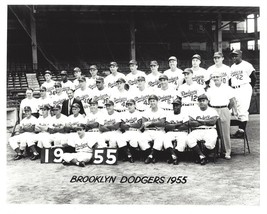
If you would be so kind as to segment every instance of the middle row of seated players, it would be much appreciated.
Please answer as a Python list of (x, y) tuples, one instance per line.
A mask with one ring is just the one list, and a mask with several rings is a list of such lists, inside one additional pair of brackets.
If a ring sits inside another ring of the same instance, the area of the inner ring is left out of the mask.
[[(180, 99), (175, 99), (172, 103), (173, 107), (173, 111), (165, 111), (158, 106), (159, 98), (155, 95), (149, 95), (148, 100), (150, 108), (143, 112), (136, 110), (136, 102), (132, 99), (127, 100), (126, 105), (127, 111), (120, 113), (114, 110), (114, 102), (110, 100), (105, 103), (106, 109), (100, 110), (98, 107), (98, 102), (94, 100), (89, 103), (90, 112), (86, 116), (80, 115), (81, 106), (77, 103), (72, 104), (72, 110), (73, 114), (67, 117), (61, 113), (61, 106), (57, 105), (53, 107), (54, 116), (51, 117), (48, 112), (50, 108), (49, 105), (44, 105), (41, 109), (43, 114), (35, 121), (35, 129), (40, 132), (31, 137), (31, 141), (36, 140), (39, 148), (51, 148), (54, 141), (54, 146), (64, 146), (68, 144), (72, 146), (78, 136), (76, 130), (83, 123), (86, 128), (86, 137), (89, 148), (96, 146), (99, 148), (120, 148), (124, 153), (127, 160), (134, 163), (134, 158), (129, 148), (129, 144), (134, 149), (140, 148), (146, 155), (145, 163), (155, 163), (159, 153), (163, 148), (169, 151), (170, 158), (167, 162), (177, 164), (179, 161), (179, 152), (183, 152), (188, 145), (199, 156), (198, 160), (202, 165), (206, 164), (206, 157), (196, 143), (200, 140), (204, 140), (207, 149), (212, 150), (215, 146), (217, 138), (217, 132), (215, 126), (218, 116), (217, 112), (212, 108), (208, 107), (208, 97), (204, 94), (197, 97), (198, 105), (187, 114), (181, 112), (181, 103)], [(16, 140), (10, 139), (10, 145), (15, 151), (18, 147)], [(192, 127), (192, 131), (188, 134), (188, 127)], [(176, 146), (172, 143), (176, 139)], [(150, 141), (154, 141), (152, 148)], [(85, 162), (89, 162), (87, 157)]]

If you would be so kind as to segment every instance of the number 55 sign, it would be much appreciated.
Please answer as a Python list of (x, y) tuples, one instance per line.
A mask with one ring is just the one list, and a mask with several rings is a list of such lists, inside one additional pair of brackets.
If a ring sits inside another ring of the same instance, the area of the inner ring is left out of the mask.
[(105, 148), (100, 149), (95, 148), (93, 154), (93, 164), (97, 165), (104, 164), (111, 165), (115, 165), (117, 164), (118, 154), (117, 149)]

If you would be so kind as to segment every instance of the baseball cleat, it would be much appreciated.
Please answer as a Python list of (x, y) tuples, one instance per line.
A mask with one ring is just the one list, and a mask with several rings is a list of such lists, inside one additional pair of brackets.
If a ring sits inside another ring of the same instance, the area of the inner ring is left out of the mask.
[(128, 159), (130, 163), (134, 163), (134, 160), (132, 156), (131, 156), (129, 157), (128, 158)]
[(79, 161), (79, 166), (84, 167), (85, 167), (85, 163), (86, 162), (82, 161), (80, 163)]
[(200, 162), (201, 165), (205, 165), (207, 162), (206, 158), (202, 158), (201, 157)]
[(167, 160), (168, 165), (169, 164), (173, 163), (173, 159), (171, 158)]
[(23, 158), (24, 157), (20, 154), (17, 154), (14, 158), (14, 160), (19, 160)]
[(35, 155), (34, 155), (29, 159), (34, 160), (35, 160), (39, 158), (39, 154)]
[(178, 165), (179, 163), (178, 158), (176, 158), (173, 162), (174, 165)]
[(152, 158), (151, 157), (147, 157), (145, 161), (145, 164), (148, 164), (152, 162)]

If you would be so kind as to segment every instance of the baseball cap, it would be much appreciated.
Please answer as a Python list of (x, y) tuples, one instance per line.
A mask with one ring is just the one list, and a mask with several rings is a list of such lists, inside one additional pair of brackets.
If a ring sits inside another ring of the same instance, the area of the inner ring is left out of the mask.
[(89, 103), (90, 104), (97, 104), (98, 106), (98, 101), (95, 99), (91, 99)]
[(88, 68), (91, 70), (98, 70), (97, 66), (96, 65), (92, 65)]
[(116, 66), (117, 67), (118, 66), (116, 62), (110, 62), (110, 68), (112, 66)]
[(41, 86), (43, 87), (40, 87), (40, 91), (46, 91), (47, 90), (45, 86)]
[(221, 52), (215, 52), (213, 57), (223, 57), (223, 53)]
[(54, 106), (53, 105), (53, 110), (57, 109), (60, 110), (61, 108), (62, 107), (58, 104)]
[(50, 74), (51, 75), (52, 74), (51, 71), (47, 70), (46, 69), (45, 74)]
[(158, 62), (155, 60), (154, 60), (150, 62), (150, 66), (154, 65), (158, 65)]
[(145, 81), (145, 77), (143, 76), (138, 76), (137, 79), (137, 81)]
[(110, 105), (114, 106), (114, 102), (110, 100), (109, 100), (104, 104), (106, 105)]
[(104, 82), (104, 78), (102, 77), (97, 77), (96, 80), (96, 82)]
[(198, 54), (196, 54), (192, 56), (192, 60), (193, 59), (195, 58), (200, 60), (201, 62), (201, 56)]
[(242, 51), (240, 50), (235, 50), (230, 53), (232, 55), (241, 55), (242, 53)]
[(46, 105), (43, 105), (39, 108), (42, 109), (49, 110), (50, 109), (50, 105), (48, 104), (44, 104)]
[(83, 76), (79, 78), (78, 81), (81, 82), (86, 82), (86, 78)]
[(164, 75), (160, 75), (159, 78), (159, 80), (164, 79), (168, 80), (168, 77), (167, 76), (163, 74)]
[(134, 60), (130, 60), (129, 63), (129, 64), (133, 64), (137, 65), (137, 61), (133, 59)]
[(25, 106), (24, 109), (24, 111), (31, 111), (31, 107), (29, 106)]
[(119, 78), (116, 82), (126, 83), (126, 82), (124, 78)]
[(177, 98), (173, 100), (172, 104), (181, 104), (181, 102), (182, 104), (181, 99)]
[(81, 72), (81, 69), (78, 67), (76, 67), (72, 70), (75, 72)]
[(136, 102), (134, 101), (136, 100), (130, 99), (128, 101), (127, 99), (126, 106), (127, 104), (131, 104), (135, 105)]
[(187, 68), (181, 73), (185, 74), (183, 73), (189, 73), (189, 72), (193, 73), (193, 70), (191, 68)]
[(150, 95), (148, 98), (148, 100), (154, 99), (158, 101), (158, 97), (155, 95)]
[(72, 108), (80, 108), (80, 104), (76, 103), (73, 103), (72, 106)]
[(168, 61), (173, 60), (177, 61), (177, 58), (174, 56), (170, 56), (172, 57), (169, 57)]
[(206, 94), (203, 94), (198, 97), (198, 101), (203, 100), (201, 99), (205, 99), (208, 100), (208, 96), (207, 98)]
[(55, 82), (55, 85), (53, 86), (57, 86), (62, 87), (62, 84), (59, 82)]
[(67, 71), (63, 70), (62, 70), (60, 74), (61, 75), (67, 75)]

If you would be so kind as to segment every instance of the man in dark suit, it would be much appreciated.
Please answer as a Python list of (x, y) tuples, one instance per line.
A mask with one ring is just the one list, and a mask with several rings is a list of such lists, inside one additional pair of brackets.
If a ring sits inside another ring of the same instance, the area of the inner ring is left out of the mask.
[(71, 89), (70, 88), (67, 92), (68, 95), (68, 99), (64, 100), (62, 105), (62, 109), (61, 113), (67, 116), (68, 116), (72, 114), (72, 106), (74, 103), (78, 103), (79, 104), (81, 108), (80, 109), (80, 114), (86, 115), (85, 114), (85, 113), (83, 105), (81, 101), (75, 98), (74, 97), (74, 91)]

